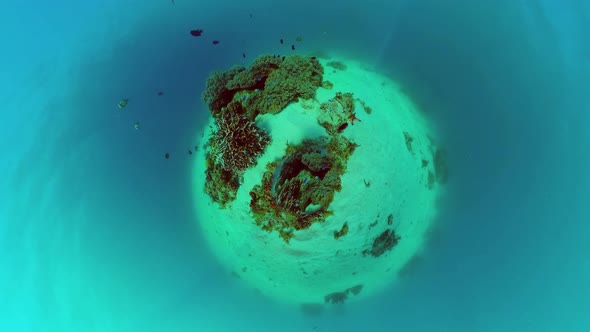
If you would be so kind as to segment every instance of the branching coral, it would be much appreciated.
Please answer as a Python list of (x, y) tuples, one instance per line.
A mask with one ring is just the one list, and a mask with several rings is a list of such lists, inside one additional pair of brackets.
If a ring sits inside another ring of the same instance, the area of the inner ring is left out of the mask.
[(232, 107), (227, 106), (216, 120), (217, 124), (218, 130), (214, 132), (211, 142), (211, 150), (214, 156), (215, 163), (220, 164), (225, 171), (242, 171), (255, 164), (257, 159), (263, 152), (266, 147), (270, 142), (270, 138), (266, 132), (256, 126), (254, 122), (248, 119), (244, 114), (231, 112)]

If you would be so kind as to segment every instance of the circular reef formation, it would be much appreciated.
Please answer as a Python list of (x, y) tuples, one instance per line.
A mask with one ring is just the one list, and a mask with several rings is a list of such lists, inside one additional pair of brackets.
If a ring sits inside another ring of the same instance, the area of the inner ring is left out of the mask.
[(234, 67), (226, 71), (211, 73), (202, 96), (211, 113), (210, 121), (204, 129), (194, 168), (193, 184), (197, 214), (202, 230), (212, 249), (228, 270), (263, 294), (281, 301), (300, 304), (307, 308), (355, 301), (377, 292), (393, 282), (403, 268), (422, 248), (425, 237), (436, 215), (436, 204), (446, 179), (445, 152), (437, 145), (432, 127), (396, 83), (356, 62), (323, 57), (294, 55), (284, 57), (266, 55), (258, 57), (249, 67)]

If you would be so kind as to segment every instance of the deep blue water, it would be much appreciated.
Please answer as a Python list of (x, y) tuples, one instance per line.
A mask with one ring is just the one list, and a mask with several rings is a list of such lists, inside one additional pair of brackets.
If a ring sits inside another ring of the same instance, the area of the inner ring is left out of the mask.
[[(311, 331), (391, 331), (590, 331), (590, 233), (588, 203), (590, 199), (590, 99), (590, 5), (585, 1), (466, 1), (301, 1), (199, 2), (163, 0), (147, 4), (141, 1), (33, 2), (5, 1), (0, 7), (2, 50), (0, 54), (0, 152), (0, 331)], [(407, 270), (402, 281), (380, 296), (311, 317), (292, 307), (274, 304), (242, 285), (216, 262), (199, 234), (191, 194), (191, 159), (185, 151), (195, 145), (208, 114), (199, 97), (209, 72), (248, 62), (261, 53), (301, 53), (316, 51), (332, 52), (361, 60), (398, 80), (410, 96), (440, 125), (449, 153), (450, 176), (448, 194), (425, 254)], [(304, 39), (293, 52), (278, 43), (280, 37), (291, 38), (301, 35)], [(131, 100), (124, 112), (115, 108), (120, 98)], [(204, 28), (204, 37), (190, 37), (189, 29)], [(134, 121), (141, 121), (141, 131), (133, 130)]]

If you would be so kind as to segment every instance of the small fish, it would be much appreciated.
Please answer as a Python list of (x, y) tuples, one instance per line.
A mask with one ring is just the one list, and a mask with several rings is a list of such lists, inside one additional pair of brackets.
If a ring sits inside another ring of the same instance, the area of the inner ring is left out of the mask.
[(291, 46), (292, 51), (293, 50), (295, 50), (295, 47), (293, 43)]
[(169, 153), (165, 153), (164, 157), (166, 158), (164, 159), (169, 159), (170, 155)]
[(302, 41), (302, 37), (301, 36), (297, 36), (299, 37), (296, 37), (296, 42), (301, 42)]
[(242, 101), (246, 101), (246, 96), (243, 96), (242, 99)]
[(192, 151), (190, 150), (188, 150), (188, 154), (191, 155), (192, 155)]
[(212, 43), (214, 45), (216, 45), (220, 43), (220, 41), (218, 40), (213, 40)]
[(198, 151), (198, 145), (195, 145), (194, 148), (195, 151)]
[(282, 59), (283, 62), (285, 60), (285, 56), (283, 56)]
[(158, 96), (162, 96), (164, 93), (161, 91), (160, 90), (157, 94)]
[(282, 39), (280, 39), (280, 44), (284, 44), (284, 40)]
[(175, 4), (175, 0), (171, 0), (172, 4), (174, 5)]
[(118, 104), (118, 108), (121, 109), (125, 108), (126, 107), (128, 103), (128, 99), (121, 99)]
[(243, 58), (246, 58), (246, 54), (244, 53), (242, 53)]
[(139, 130), (140, 128), (140, 122), (135, 122), (134, 125), (135, 130)]
[(257, 80), (259, 82), (263, 79), (260, 77), (258, 77)]
[(191, 30), (190, 33), (192, 36), (197, 37), (201, 36), (203, 32), (203, 30), (201, 29), (197, 29), (195, 30)]
[(250, 19), (254, 18), (253, 17), (252, 13), (249, 14)]

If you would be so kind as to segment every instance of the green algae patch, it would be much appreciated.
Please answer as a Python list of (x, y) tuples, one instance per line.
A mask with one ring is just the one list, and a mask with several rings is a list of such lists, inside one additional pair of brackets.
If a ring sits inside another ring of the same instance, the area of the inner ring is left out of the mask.
[(308, 228), (315, 222), (322, 222), (332, 213), (328, 208), (334, 197), (334, 193), (341, 190), (341, 176), (345, 173), (347, 160), (355, 149), (355, 145), (343, 136), (323, 137), (312, 140), (305, 140), (299, 145), (295, 146), (291, 145), (286, 150), (286, 154), (281, 160), (268, 164), (261, 185), (256, 185), (250, 193), (251, 199), (250, 206), (256, 224), (266, 231), (277, 231), (280, 237), (288, 243), (293, 236), (295, 231)]

